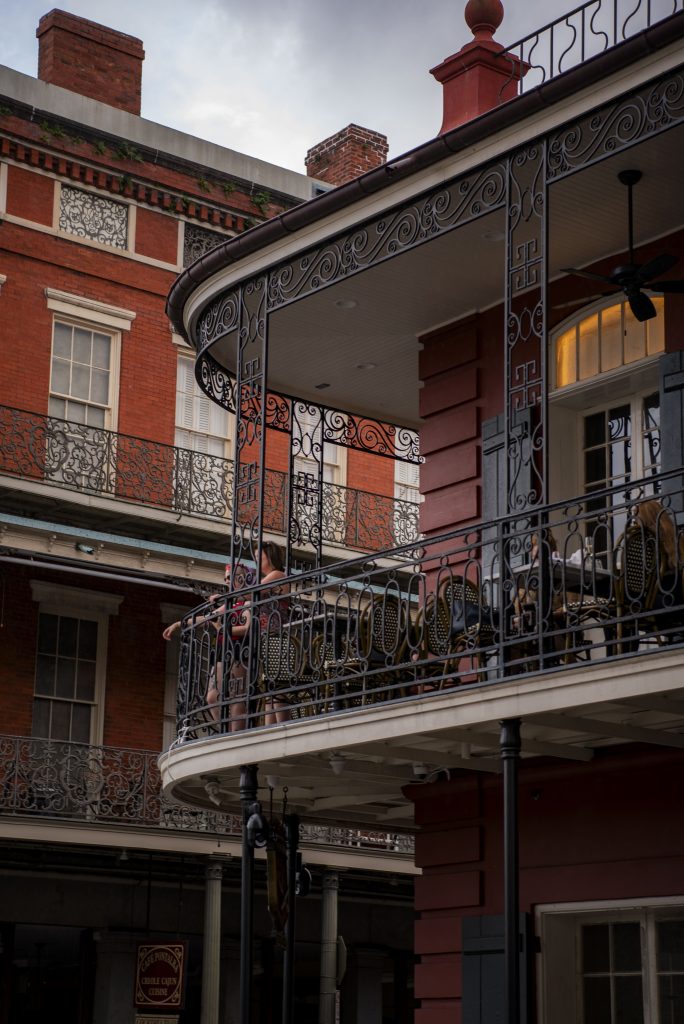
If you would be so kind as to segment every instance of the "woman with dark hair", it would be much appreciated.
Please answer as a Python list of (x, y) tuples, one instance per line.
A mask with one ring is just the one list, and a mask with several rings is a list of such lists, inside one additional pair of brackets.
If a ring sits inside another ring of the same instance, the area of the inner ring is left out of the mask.
[[(261, 646), (261, 638), (269, 634), (280, 633), (289, 616), (289, 599), (285, 595), (289, 594), (289, 585), (277, 585), (285, 578), (284, 565), (284, 554), (282, 548), (274, 542), (263, 542), (261, 556), (261, 585), (270, 585), (268, 591), (262, 591), (258, 596), (258, 620), (259, 626), (257, 642)], [(264, 721), (264, 725), (273, 725), (289, 720), (290, 716), (289, 704), (286, 697), (279, 697), (277, 692), (271, 692), (266, 696)]]

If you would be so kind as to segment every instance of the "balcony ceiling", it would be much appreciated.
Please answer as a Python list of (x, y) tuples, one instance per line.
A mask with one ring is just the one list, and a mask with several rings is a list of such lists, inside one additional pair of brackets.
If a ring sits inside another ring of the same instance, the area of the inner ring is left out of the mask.
[(499, 723), (502, 717), (522, 717), (522, 755), (525, 760), (547, 758), (569, 762), (590, 762), (596, 749), (630, 742), (684, 750), (684, 689), (681, 684), (682, 650), (649, 654), (613, 665), (605, 663), (546, 676), (485, 686), (453, 689), (425, 698), (385, 707), (376, 706), (339, 715), (310, 718), (271, 728), (186, 743), (161, 756), (162, 781), (169, 795), (206, 809), (217, 809), (204, 788), (210, 779), (218, 782), (221, 811), (239, 812), (239, 765), (258, 763), (260, 786), (267, 787), (267, 777), (276, 778), (275, 789), (287, 785), (288, 804), (306, 820), (403, 829), (412, 827), (412, 804), (401, 792), (405, 786), (474, 771), (489, 774), (499, 773)]
[[(274, 389), (343, 409), (417, 427), (420, 423), (418, 408), (418, 337), (441, 325), (503, 302), (505, 211), (498, 211), (282, 309), (270, 317), (269, 382)], [(550, 192), (550, 236), (549, 277), (558, 278), (564, 266), (583, 266), (626, 249), (626, 190), (615, 177), (620, 169), (640, 168), (645, 177), (635, 190), (635, 232), (637, 245), (665, 235), (684, 224), (684, 197), (681, 186), (681, 154), (684, 150), (684, 129), (674, 129), (552, 185)], [(232, 341), (213, 350), (222, 363), (233, 364)], [(339, 308), (338, 302), (356, 302), (353, 308)], [(377, 368), (360, 370), (358, 365), (371, 362)], [(597, 291), (588, 281), (588, 293)], [(681, 277), (682, 267), (672, 273)]]

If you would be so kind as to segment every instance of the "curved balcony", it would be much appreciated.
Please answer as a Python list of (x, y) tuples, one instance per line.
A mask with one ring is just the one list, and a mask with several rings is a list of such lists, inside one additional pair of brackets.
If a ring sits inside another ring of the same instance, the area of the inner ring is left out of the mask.
[[(362, 558), (290, 578), (276, 597), (262, 586), (197, 608), (183, 623), (178, 709), (178, 740), (162, 759), (162, 773), (169, 792), (192, 804), (236, 808), (238, 767), (251, 759), (289, 784), (292, 800), (314, 819), (332, 814), (342, 821), (402, 821), (401, 787), (417, 777), (416, 764), (429, 774), (459, 763), (476, 770), (497, 770), (497, 720), (510, 705), (518, 713), (526, 706), (539, 731), (526, 752), (588, 759), (597, 744), (628, 738), (684, 745), (684, 737), (671, 731), (682, 717), (682, 706), (652, 697), (655, 691), (679, 690), (684, 638), (684, 532), (674, 511), (682, 506), (681, 477), (670, 473), (520, 515), (474, 526), (392, 552), (394, 562)], [(623, 725), (632, 699), (662, 714), (658, 732)], [(249, 623), (248, 642), (232, 637), (232, 628)], [(588, 717), (577, 712), (582, 703), (593, 707)], [(649, 658), (648, 674), (639, 666)], [(625, 705), (612, 715), (614, 702)]]

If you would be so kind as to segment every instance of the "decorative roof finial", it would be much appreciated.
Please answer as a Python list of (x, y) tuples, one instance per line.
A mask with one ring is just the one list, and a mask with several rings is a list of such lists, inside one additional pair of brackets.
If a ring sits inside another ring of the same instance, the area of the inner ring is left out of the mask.
[(468, 0), (464, 11), (465, 20), (477, 41), (490, 41), (503, 20), (504, 14), (504, 8), (501, 0)]

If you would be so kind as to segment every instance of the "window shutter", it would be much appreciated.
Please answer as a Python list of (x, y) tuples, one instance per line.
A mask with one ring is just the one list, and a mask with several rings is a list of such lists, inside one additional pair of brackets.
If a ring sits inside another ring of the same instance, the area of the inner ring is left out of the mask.
[[(467, 917), (462, 920), (462, 1024), (506, 1024), (505, 1001), (504, 917), (500, 915)], [(519, 918), (520, 958), (520, 1022), (526, 1024), (531, 1020), (531, 973), (533, 949), (533, 940), (530, 914), (521, 914)]]
[[(684, 464), (684, 352), (676, 351), (664, 355), (659, 359), (660, 377), (660, 426), (661, 448), (661, 471), (666, 472), (681, 468)], [(679, 517), (684, 511), (684, 476), (677, 476), (663, 482), (663, 492), (670, 494), (672, 507)]]

